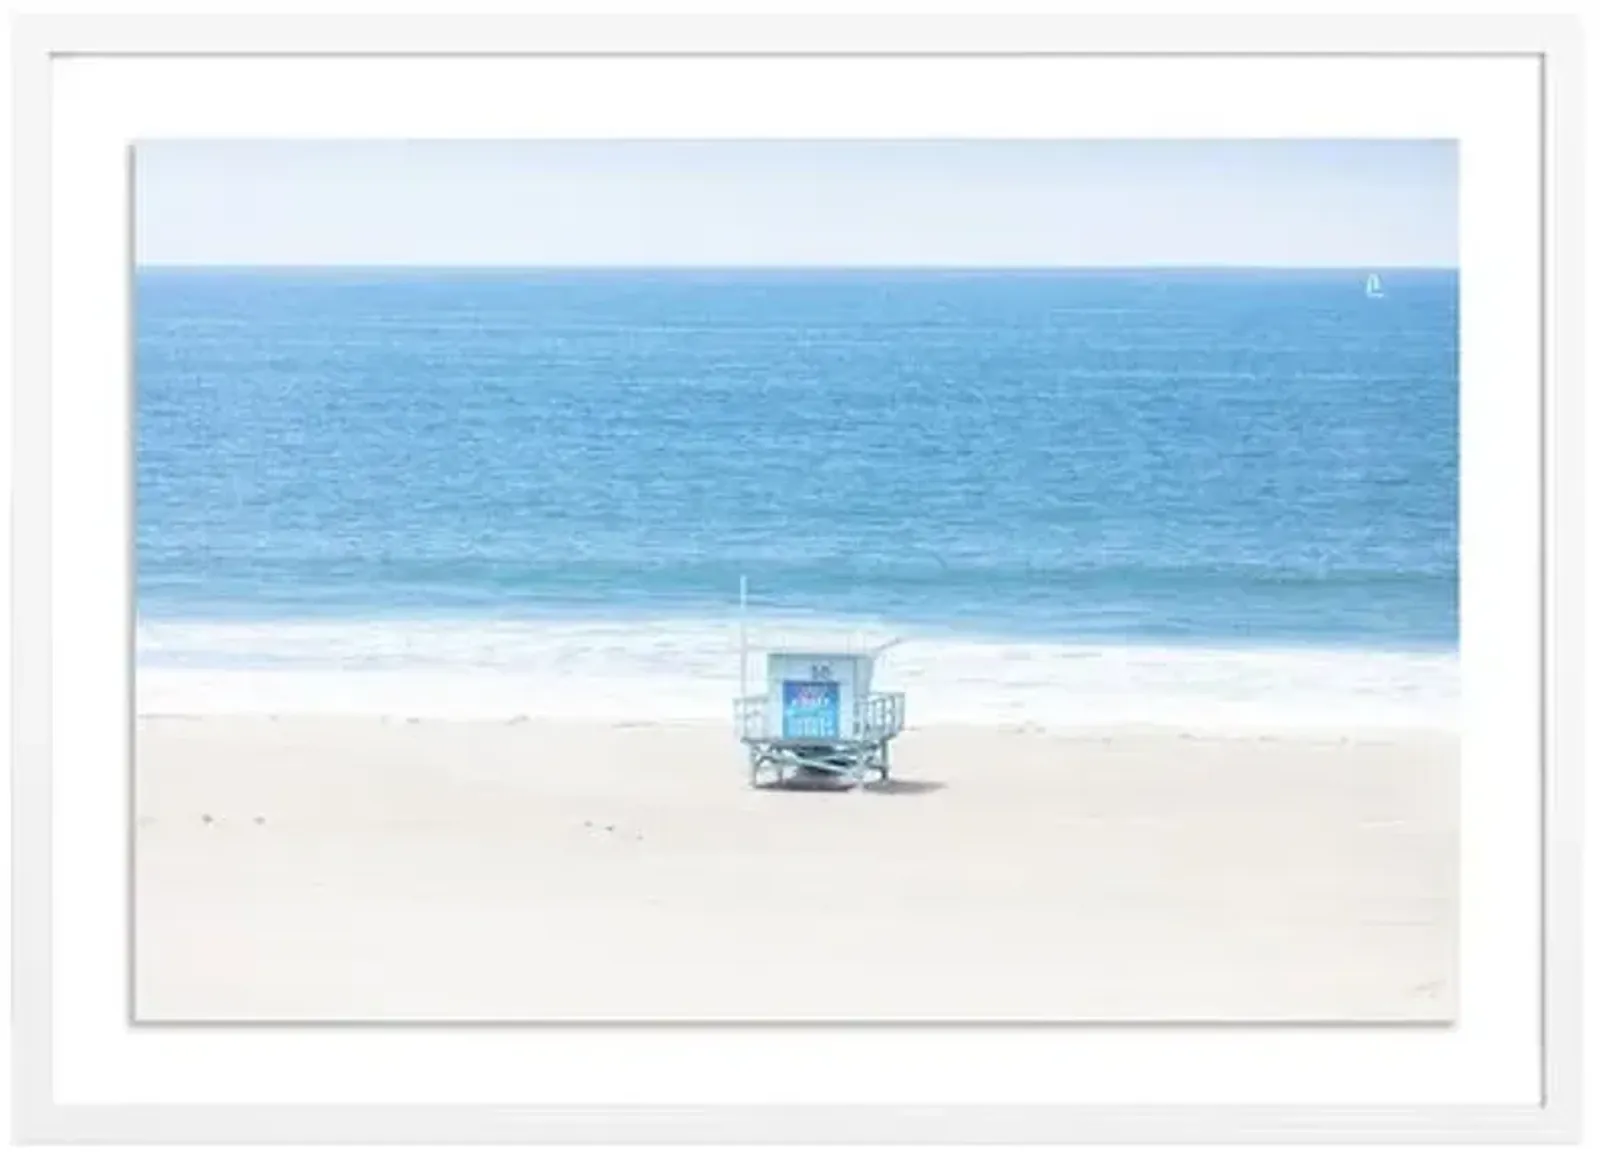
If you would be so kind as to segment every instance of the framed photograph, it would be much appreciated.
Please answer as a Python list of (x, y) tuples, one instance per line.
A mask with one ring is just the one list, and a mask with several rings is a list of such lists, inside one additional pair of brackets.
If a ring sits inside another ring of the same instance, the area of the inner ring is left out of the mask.
[(14, 758), (20, 1135), (50, 1141), (912, 1142), (1575, 1139), (1578, 1121), (1578, 653), (1578, 358), (1576, 46), (1564, 20), (693, 19), (156, 20), (19, 24)]

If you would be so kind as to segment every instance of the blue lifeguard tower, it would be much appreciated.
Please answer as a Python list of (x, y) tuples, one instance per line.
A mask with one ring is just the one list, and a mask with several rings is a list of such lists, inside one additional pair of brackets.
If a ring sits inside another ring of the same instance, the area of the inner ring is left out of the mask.
[(870, 781), (890, 778), (889, 743), (905, 726), (905, 697), (899, 692), (876, 692), (872, 685), (876, 659), (889, 645), (862, 651), (796, 650), (770, 651), (765, 654), (765, 690), (752, 695), (746, 692), (747, 646), (743, 625), (744, 588), (741, 584), (741, 694), (735, 703), (736, 732), (748, 751), (750, 785), (762, 788), (846, 788)]

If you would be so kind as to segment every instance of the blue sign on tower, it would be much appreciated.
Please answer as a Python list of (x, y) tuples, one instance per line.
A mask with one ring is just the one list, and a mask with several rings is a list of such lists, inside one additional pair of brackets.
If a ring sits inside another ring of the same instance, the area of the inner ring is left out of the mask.
[(790, 738), (836, 738), (839, 734), (839, 684), (834, 681), (784, 681), (782, 688), (783, 710), (783, 736)]

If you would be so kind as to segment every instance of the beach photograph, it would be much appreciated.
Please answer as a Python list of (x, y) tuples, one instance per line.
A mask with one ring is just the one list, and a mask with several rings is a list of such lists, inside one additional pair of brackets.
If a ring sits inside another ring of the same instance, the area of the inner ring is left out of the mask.
[(1458, 1012), (1459, 532), (1458, 150), (1448, 140), (152, 140), (133, 149), (134, 725), (131, 802), (131, 1016), (136, 1023), (917, 1022), (1452, 1023)]

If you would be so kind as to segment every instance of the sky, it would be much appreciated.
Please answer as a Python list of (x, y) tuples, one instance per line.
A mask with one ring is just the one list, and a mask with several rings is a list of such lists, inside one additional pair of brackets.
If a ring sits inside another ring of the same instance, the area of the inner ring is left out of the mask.
[(1457, 150), (1454, 141), (926, 141), (168, 141), (141, 143), (134, 149), (136, 254), (139, 264), (338, 266), (1264, 266), (1393, 268), (1457, 266)]

